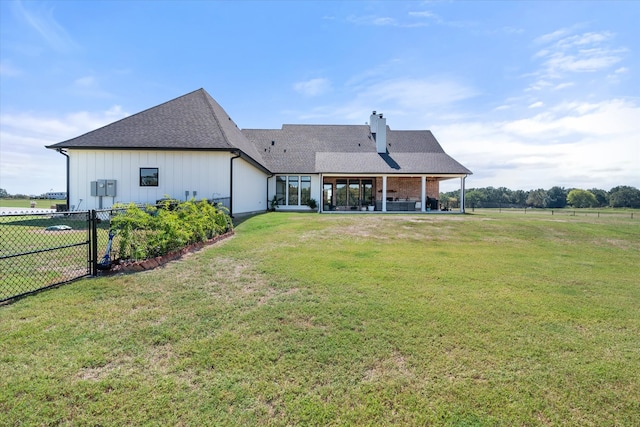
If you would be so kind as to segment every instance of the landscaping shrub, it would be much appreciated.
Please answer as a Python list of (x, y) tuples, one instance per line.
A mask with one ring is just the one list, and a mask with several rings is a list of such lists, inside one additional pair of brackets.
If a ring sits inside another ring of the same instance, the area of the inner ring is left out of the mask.
[(168, 201), (162, 202), (156, 206), (148, 205), (142, 207), (132, 203), (114, 207), (115, 213), (111, 220), (111, 228), (117, 231), (118, 239), (119, 258), (127, 260), (141, 260), (166, 254), (180, 249), (191, 244), (205, 241), (230, 230), (233, 226), (227, 210), (220, 204), (214, 206), (204, 200), (200, 201), (191, 200), (177, 204)]

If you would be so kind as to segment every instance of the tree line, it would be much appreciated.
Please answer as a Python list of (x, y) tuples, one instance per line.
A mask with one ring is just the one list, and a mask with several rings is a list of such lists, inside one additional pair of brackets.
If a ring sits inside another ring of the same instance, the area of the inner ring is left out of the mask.
[[(465, 207), (474, 208), (524, 207), (545, 208), (563, 208), (567, 207), (582, 208), (614, 207), (631, 208), (640, 208), (640, 190), (631, 186), (615, 186), (608, 191), (603, 189), (593, 188), (588, 190), (555, 186), (547, 190), (539, 189), (526, 191), (522, 190), (513, 190), (503, 187), (496, 188), (490, 187), (468, 189), (465, 193)], [(440, 203), (445, 207), (455, 208), (459, 206), (459, 191), (453, 191), (440, 194)]]
[[(496, 188), (490, 187), (468, 189), (465, 193), (465, 207), (474, 208), (524, 207), (545, 208), (562, 208), (569, 207), (581, 208), (614, 207), (640, 208), (640, 190), (631, 186), (616, 186), (608, 191), (601, 189), (594, 188), (587, 190), (573, 188), (567, 189), (563, 187), (555, 186), (547, 190), (539, 189), (526, 191), (522, 190), (511, 190), (505, 187)], [(440, 203), (442, 207), (451, 208), (459, 208), (459, 191), (440, 193)], [(24, 195), (11, 195), (4, 189), (0, 188), (0, 198), (28, 198)]]
[(32, 199), (36, 198), (41, 199), (47, 199), (47, 193), (43, 193), (37, 196), (31, 195), (21, 194), (23, 193), (10, 194), (6, 189), (2, 188), (0, 188), (0, 199)]

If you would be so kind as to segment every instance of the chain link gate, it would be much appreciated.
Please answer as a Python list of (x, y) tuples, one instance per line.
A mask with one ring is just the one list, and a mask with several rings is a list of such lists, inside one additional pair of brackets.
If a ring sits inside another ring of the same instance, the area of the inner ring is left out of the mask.
[(75, 212), (14, 214), (0, 216), (0, 303), (44, 289), (65, 283), (94, 274), (97, 255), (97, 238), (96, 223), (97, 225), (96, 211), (73, 211)]

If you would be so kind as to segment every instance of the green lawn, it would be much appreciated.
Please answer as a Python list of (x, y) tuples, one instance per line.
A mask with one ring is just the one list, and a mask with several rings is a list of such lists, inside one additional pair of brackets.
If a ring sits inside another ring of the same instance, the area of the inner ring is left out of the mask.
[(251, 218), (237, 226), (235, 237), (150, 272), (83, 280), (0, 307), (0, 425), (457, 425), (462, 426), (513, 425), (640, 426), (640, 219), (614, 217), (515, 215), (486, 212), (469, 215), (327, 215), (272, 213)]
[(36, 208), (41, 209), (49, 209), (57, 204), (63, 204), (67, 201), (63, 200), (47, 199), (0, 199), (0, 207), (10, 208), (14, 207), (23, 208), (27, 208), (31, 207), (31, 203), (34, 202), (36, 203)]

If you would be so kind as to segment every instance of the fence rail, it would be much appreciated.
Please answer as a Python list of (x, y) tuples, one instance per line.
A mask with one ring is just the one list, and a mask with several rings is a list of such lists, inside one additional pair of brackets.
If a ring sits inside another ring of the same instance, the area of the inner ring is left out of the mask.
[(502, 213), (511, 214), (534, 215), (563, 216), (575, 216), (605, 218), (619, 218), (636, 219), (640, 218), (640, 212), (636, 209), (614, 209), (610, 210), (606, 209), (578, 208), (546, 208), (504, 207), (488, 208), (484, 207), (480, 208), (467, 208), (467, 213), (480, 213), (484, 212), (491, 213)]
[(90, 211), (62, 214), (50, 212), (6, 213), (0, 216), (0, 303), (5, 301), (77, 279), (91, 274), (90, 256), (91, 232)]

